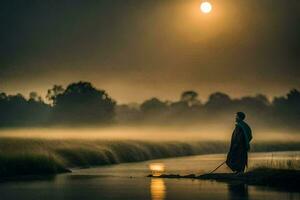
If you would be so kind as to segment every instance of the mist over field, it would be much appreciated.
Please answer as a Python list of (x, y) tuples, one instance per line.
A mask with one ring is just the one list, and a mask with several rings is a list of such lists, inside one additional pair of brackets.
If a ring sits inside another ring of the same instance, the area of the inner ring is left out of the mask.
[[(107, 93), (105, 90), (94, 87), (92, 83), (79, 81), (66, 86), (54, 85), (47, 93), (45, 99), (35, 92), (31, 92), (28, 98), (21, 94), (13, 94), (0, 93), (0, 128), (28, 128), (37, 127), (41, 128), (70, 127), (82, 128), (99, 127), (101, 131), (93, 130), (91, 135), (95, 135), (99, 131), (99, 137), (107, 137), (110, 133), (112, 137), (123, 137), (125, 134), (129, 139), (134, 135), (138, 138), (148, 137), (152, 134), (157, 134), (163, 139), (166, 135), (181, 139), (190, 138), (223, 139), (234, 127), (235, 113), (241, 111), (246, 113), (246, 120), (252, 127), (258, 138), (266, 138), (271, 133), (274, 135), (282, 134), (285, 136), (291, 134), (298, 134), (300, 130), (299, 120), (300, 112), (300, 92), (296, 89), (289, 90), (285, 96), (278, 96), (271, 99), (267, 98), (264, 94), (258, 94), (255, 96), (246, 96), (238, 98), (233, 98), (225, 93), (219, 92), (212, 93), (206, 101), (201, 101), (201, 95), (192, 90), (184, 91), (178, 95), (178, 100), (161, 100), (156, 97), (151, 98), (141, 103), (121, 104)], [(74, 135), (77, 135), (76, 130)]]
[[(89, 167), (122, 163), (142, 161), (154, 159), (205, 154), (226, 153), (229, 147), (230, 133), (224, 130), (223, 134), (210, 132), (206, 130), (205, 134), (194, 130), (182, 129), (138, 127), (134, 128), (123, 127), (113, 128), (64, 128), (46, 129), (38, 128), (1, 130), (0, 135), (0, 177), (8, 177), (22, 175), (31, 175), (52, 174), (68, 172), (73, 168)], [(268, 134), (266, 138), (261, 137), (257, 137), (255, 132), (255, 139), (251, 146), (251, 152), (292, 151), (300, 151), (300, 139), (294, 135)]]
[[(0, 138), (28, 138), (51, 139), (58, 139), (65, 140), (63, 139), (98, 140), (132, 140), (155, 141), (184, 141), (188, 142), (193, 141), (215, 141), (230, 142), (231, 135), (234, 127), (233, 121), (231, 124), (225, 125), (208, 124), (199, 126), (147, 126), (143, 125), (135, 126), (122, 126), (100, 127), (94, 127), (60, 128), (56, 127), (48, 128), (12, 128), (0, 130)], [(285, 142), (300, 141), (300, 134), (294, 132), (284, 131), (280, 132), (280, 131), (257, 129), (253, 129), (254, 142), (259, 141), (281, 141)]]

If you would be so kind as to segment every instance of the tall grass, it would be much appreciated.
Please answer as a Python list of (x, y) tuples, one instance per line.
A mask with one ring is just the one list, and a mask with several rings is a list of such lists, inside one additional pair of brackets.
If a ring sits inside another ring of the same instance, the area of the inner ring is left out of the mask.
[(151, 159), (202, 154), (207, 152), (214, 153), (218, 153), (223, 152), (226, 148), (226, 144), (218, 142), (203, 143), (165, 142), (124, 141), (79, 140), (60, 140), (38, 139), (6, 138), (0, 138), (0, 177), (17, 175), (38, 174), (48, 174), (68, 171), (68, 168), (83, 167), (87, 167), (112, 164), (128, 162), (144, 161)]
[(276, 169), (293, 170), (300, 170), (300, 160), (297, 158), (292, 158), (294, 159), (282, 160), (272, 160), (274, 159), (269, 160), (264, 163), (256, 165), (252, 167), (252, 170), (272, 169)]
[(64, 167), (61, 163), (56, 161), (55, 159), (50, 156), (39, 154), (22, 154), (18, 155), (17, 154), (13, 155), (0, 155), (0, 177), (7, 177), (23, 175), (33, 175), (54, 174), (64, 172), (69, 172), (69, 170)]
[[(81, 167), (87, 167), (112, 164), (130, 162), (143, 161), (153, 159), (201, 154), (218, 153), (225, 153), (228, 148), (228, 144), (224, 142), (157, 142), (139, 141), (93, 140), (52, 139), (6, 138), (0, 138), (0, 177), (34, 174), (51, 174), (65, 172), (70, 168)], [(292, 143), (286, 144), (282, 143), (274, 144), (267, 144), (263, 143), (253, 145), (253, 150), (258, 151), (291, 150), (300, 150), (300, 143)]]

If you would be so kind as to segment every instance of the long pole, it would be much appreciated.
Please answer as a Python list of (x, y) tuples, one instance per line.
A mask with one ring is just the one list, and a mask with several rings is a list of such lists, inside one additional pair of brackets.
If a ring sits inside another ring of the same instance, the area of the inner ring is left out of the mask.
[(222, 163), (216, 168), (209, 173), (210, 174), (216, 171), (217, 170), (227, 162), (225, 161)]

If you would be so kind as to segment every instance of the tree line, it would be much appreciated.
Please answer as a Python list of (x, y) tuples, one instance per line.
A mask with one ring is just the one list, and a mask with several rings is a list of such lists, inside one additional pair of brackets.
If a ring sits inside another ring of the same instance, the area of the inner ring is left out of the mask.
[(240, 111), (247, 113), (251, 120), (260, 125), (270, 127), (280, 127), (298, 130), (300, 129), (300, 92), (296, 89), (292, 89), (284, 96), (274, 97), (271, 101), (264, 94), (259, 94), (255, 96), (247, 96), (239, 98), (232, 98), (228, 95), (222, 92), (218, 92), (211, 94), (206, 102), (201, 102), (198, 93), (194, 91), (184, 91), (178, 101), (163, 101), (155, 97), (147, 100), (140, 104), (128, 104), (118, 105), (116, 101), (109, 96), (105, 90), (98, 89), (88, 82), (78, 82), (69, 84), (66, 88), (56, 85), (49, 89), (46, 96), (46, 100), (44, 100), (35, 92), (31, 92), (28, 99), (21, 94), (9, 95), (0, 91), (0, 127), (27, 126), (66, 125), (95, 125), (123, 123), (125, 124), (132, 123), (170, 124), (183, 123), (198, 123), (212, 121), (222, 120), (227, 117), (232, 118), (235, 112)]

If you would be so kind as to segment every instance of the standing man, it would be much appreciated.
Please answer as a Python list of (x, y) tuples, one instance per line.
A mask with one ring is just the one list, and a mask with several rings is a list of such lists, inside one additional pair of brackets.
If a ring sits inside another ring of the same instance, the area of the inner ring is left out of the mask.
[(246, 117), (245, 113), (241, 112), (237, 112), (236, 115), (236, 125), (232, 135), (230, 149), (228, 154), (227, 157), (226, 163), (231, 170), (237, 173), (243, 173), (248, 163), (248, 152), (250, 149), (250, 142), (252, 139), (252, 133), (251, 129), (248, 124), (244, 121)]

